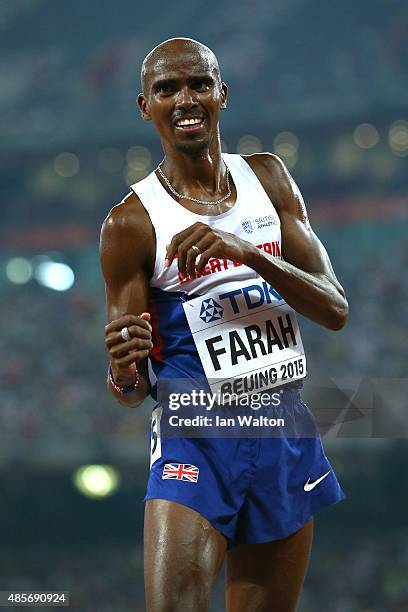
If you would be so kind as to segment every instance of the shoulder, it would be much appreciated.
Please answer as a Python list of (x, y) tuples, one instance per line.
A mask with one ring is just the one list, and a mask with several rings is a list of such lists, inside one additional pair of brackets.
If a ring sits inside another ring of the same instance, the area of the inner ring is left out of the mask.
[(270, 189), (276, 188), (279, 184), (287, 182), (290, 177), (290, 175), (283, 161), (276, 154), (265, 152), (242, 156), (256, 174), (263, 184), (265, 183), (268, 187)]
[(252, 169), (261, 183), (267, 194), (279, 213), (285, 211), (285, 212), (298, 213), (300, 208), (304, 209), (304, 203), (299, 189), (283, 161), (277, 155), (270, 153), (264, 152), (242, 156)]
[(117, 204), (111, 209), (103, 222), (101, 233), (102, 235), (107, 234), (121, 238), (129, 234), (133, 236), (146, 237), (154, 235), (153, 228), (148, 214), (135, 192), (131, 191)]
[(257, 174), (261, 174), (267, 181), (273, 179), (282, 178), (288, 175), (288, 171), (284, 163), (277, 155), (267, 152), (260, 153), (256, 153), (242, 156), (243, 158)]
[(111, 232), (122, 232), (132, 231), (143, 227), (149, 219), (147, 212), (144, 208), (135, 192), (131, 191), (118, 203), (113, 206), (103, 222), (102, 230), (108, 229)]
[(284, 166), (282, 160), (276, 155), (272, 153), (268, 152), (261, 152), (259, 153), (255, 153), (242, 156), (249, 165), (267, 169), (268, 170), (276, 171), (280, 167)]
[(131, 191), (117, 204), (113, 206), (103, 222), (101, 230), (100, 245), (101, 253), (106, 250), (110, 253), (114, 251), (124, 256), (136, 257), (143, 259), (151, 259), (155, 249), (155, 237), (154, 230), (147, 212), (136, 193)]

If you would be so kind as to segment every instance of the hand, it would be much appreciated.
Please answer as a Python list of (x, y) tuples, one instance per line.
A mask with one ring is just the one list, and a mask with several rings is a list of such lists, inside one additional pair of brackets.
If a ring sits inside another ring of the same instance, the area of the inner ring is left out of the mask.
[[(111, 366), (114, 380), (120, 386), (125, 386), (132, 385), (135, 380), (135, 372), (137, 368), (137, 364), (143, 359), (147, 357), (153, 345), (151, 340), (152, 334), (152, 328), (149, 322), (150, 318), (150, 314), (145, 312), (138, 316), (128, 314), (110, 322), (105, 328), (105, 343), (109, 353)], [(122, 337), (120, 332), (124, 327), (128, 328), (131, 338), (126, 342)]]
[[(184, 275), (189, 274), (191, 278), (196, 278), (196, 272), (202, 274), (210, 258), (213, 257), (231, 260), (238, 263), (245, 263), (246, 258), (250, 250), (254, 248), (252, 244), (237, 237), (230, 233), (215, 229), (201, 222), (198, 222), (173, 236), (171, 243), (167, 247), (165, 265), (170, 266), (177, 252), (178, 256), (178, 265), (179, 271)], [(199, 254), (191, 248), (194, 244), (200, 251), (200, 258), (197, 266), (195, 263)]]

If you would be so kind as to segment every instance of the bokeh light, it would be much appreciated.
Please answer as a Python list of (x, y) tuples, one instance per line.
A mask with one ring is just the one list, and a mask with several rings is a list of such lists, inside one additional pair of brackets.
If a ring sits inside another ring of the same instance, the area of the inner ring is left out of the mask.
[(126, 158), (127, 163), (130, 168), (140, 169), (141, 168), (148, 170), (150, 167), (152, 160), (152, 156), (149, 150), (146, 147), (137, 145), (132, 147), (127, 151)]
[(146, 177), (149, 173), (148, 169), (142, 168), (135, 168), (127, 167), (123, 173), (124, 179), (127, 185), (129, 186), (141, 180)]
[(75, 280), (75, 276), (73, 270), (66, 264), (49, 261), (45, 261), (37, 266), (35, 270), (35, 278), (41, 285), (57, 291), (65, 291), (71, 288)]
[(393, 123), (390, 127), (389, 132), (389, 144), (391, 149), (395, 155), (400, 156), (404, 156), (408, 155), (408, 122), (404, 120), (398, 120)]
[(262, 144), (259, 138), (255, 136), (249, 135), (244, 135), (238, 140), (237, 147), (237, 153), (241, 155), (247, 155), (260, 152), (262, 151)]
[(114, 494), (118, 489), (120, 482), (120, 476), (117, 470), (111, 466), (103, 465), (88, 465), (78, 468), (73, 475), (73, 482), (79, 492), (88, 497), (96, 499), (100, 499), (108, 497)]
[(296, 135), (289, 131), (283, 131), (276, 135), (273, 143), (274, 149), (274, 153), (280, 157), (285, 163), (289, 169), (293, 168), (296, 165), (298, 158), (299, 141)]
[(375, 126), (369, 123), (362, 123), (356, 127), (353, 134), (353, 138), (356, 145), (364, 149), (369, 149), (374, 147), (378, 143), (380, 138), (379, 133)]
[(80, 166), (79, 158), (75, 154), (68, 152), (64, 152), (57, 155), (54, 161), (54, 168), (56, 173), (61, 176), (67, 178), (73, 177), (79, 172)]
[(124, 178), (127, 185), (130, 185), (143, 179), (149, 174), (152, 161), (152, 156), (149, 150), (143, 146), (135, 145), (128, 150), (126, 156), (127, 166), (123, 173)]
[(6, 275), (10, 282), (17, 284), (25, 284), (32, 278), (33, 274), (33, 269), (30, 261), (23, 257), (15, 257), (10, 259), (7, 263), (6, 268)]

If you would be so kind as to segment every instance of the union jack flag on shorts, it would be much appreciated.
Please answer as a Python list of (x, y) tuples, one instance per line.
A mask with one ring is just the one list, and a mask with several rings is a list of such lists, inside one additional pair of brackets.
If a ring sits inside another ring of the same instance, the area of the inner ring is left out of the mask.
[(182, 480), (190, 482), (197, 482), (199, 474), (199, 468), (190, 464), (168, 463), (164, 465), (162, 479), (171, 479)]

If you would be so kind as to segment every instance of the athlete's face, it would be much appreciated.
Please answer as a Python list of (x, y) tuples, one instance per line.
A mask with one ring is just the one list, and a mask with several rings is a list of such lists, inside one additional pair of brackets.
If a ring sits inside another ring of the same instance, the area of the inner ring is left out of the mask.
[(165, 50), (149, 64), (144, 83), (144, 92), (137, 98), (144, 120), (153, 120), (163, 143), (191, 155), (196, 155), (209, 147), (211, 141), (218, 133), (219, 111), (226, 106), (227, 88), (225, 84), (220, 82), (218, 71), (210, 55), (203, 53), (200, 49), (180, 48)]

